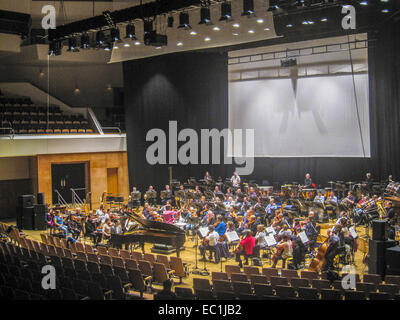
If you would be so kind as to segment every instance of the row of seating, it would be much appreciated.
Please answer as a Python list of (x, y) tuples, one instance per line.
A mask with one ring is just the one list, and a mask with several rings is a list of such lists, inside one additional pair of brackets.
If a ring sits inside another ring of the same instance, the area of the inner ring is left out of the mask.
[(66, 125), (60, 126), (62, 125), (53, 125), (49, 126), (43, 125), (29, 125), (25, 126), (21, 125), (12, 126), (15, 134), (66, 134), (89, 133), (93, 133), (93, 129), (87, 125), (82, 127), (83, 126), (70, 125), (66, 126)]
[(4, 121), (8, 121), (13, 124), (17, 124), (21, 123), (26, 124), (33, 123), (31, 124), (42, 122), (48, 123), (67, 124), (84, 124), (88, 121), (81, 115), (71, 115), (55, 114), (51, 114), (47, 117), (47, 113), (43, 113), (35, 114), (34, 113), (18, 114), (17, 113), (11, 114), (2, 112), (0, 108), (0, 113), (1, 117)]
[(28, 106), (33, 104), (32, 100), (28, 97), (7, 97), (3, 95), (0, 94), (0, 107), (1, 105), (10, 106), (18, 105), (21, 106)]

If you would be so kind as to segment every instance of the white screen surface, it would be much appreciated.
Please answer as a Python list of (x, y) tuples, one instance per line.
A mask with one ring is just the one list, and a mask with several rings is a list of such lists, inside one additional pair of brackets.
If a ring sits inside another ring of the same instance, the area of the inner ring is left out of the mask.
[(369, 109), (368, 94), (368, 74), (356, 74), (355, 79), (360, 125), (358, 119), (352, 75), (340, 75), (276, 79), (240, 81), (229, 83), (229, 129), (254, 129), (255, 139), (254, 149), (256, 157), (370, 157)]

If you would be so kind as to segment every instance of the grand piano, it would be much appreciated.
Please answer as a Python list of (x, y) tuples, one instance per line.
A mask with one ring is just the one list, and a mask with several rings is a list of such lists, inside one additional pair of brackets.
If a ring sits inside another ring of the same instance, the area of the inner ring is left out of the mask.
[(134, 213), (128, 215), (135, 220), (140, 225), (141, 229), (128, 232), (121, 234), (111, 234), (110, 243), (113, 246), (118, 247), (122, 247), (122, 245), (129, 245), (133, 243), (139, 243), (144, 254), (144, 243), (150, 243), (168, 245), (175, 248), (177, 256), (179, 257), (179, 252), (185, 242), (185, 231), (174, 225), (156, 221), (145, 220)]

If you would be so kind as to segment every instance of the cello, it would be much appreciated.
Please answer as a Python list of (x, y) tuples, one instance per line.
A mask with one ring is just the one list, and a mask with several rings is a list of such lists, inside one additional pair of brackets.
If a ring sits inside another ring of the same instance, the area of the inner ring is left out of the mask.
[(321, 271), (322, 268), (325, 263), (325, 257), (327, 250), (329, 246), (328, 242), (329, 237), (326, 238), (326, 239), (321, 245), (318, 249), (318, 251), (316, 257), (313, 258), (308, 268), (309, 271), (314, 271), (318, 272)]

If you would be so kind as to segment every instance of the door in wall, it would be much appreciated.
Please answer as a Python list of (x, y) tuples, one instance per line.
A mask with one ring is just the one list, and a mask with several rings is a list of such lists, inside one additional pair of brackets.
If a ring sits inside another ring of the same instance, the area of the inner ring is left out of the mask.
[(67, 203), (72, 203), (72, 193), (71, 188), (74, 189), (78, 196), (83, 200), (85, 199), (86, 190), (85, 181), (86, 181), (85, 176), (85, 163), (70, 163), (66, 164), (51, 164), (52, 188), (53, 204), (58, 204), (58, 195), (56, 191), (57, 190)]

